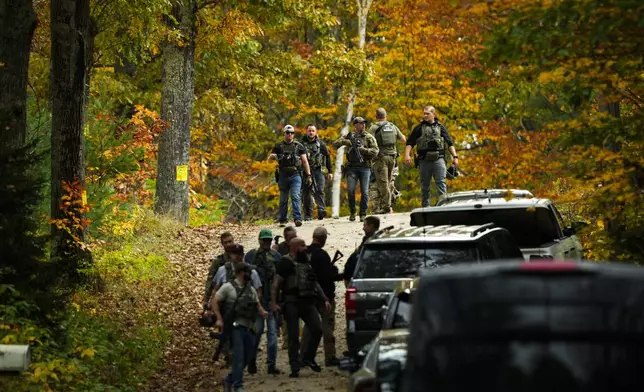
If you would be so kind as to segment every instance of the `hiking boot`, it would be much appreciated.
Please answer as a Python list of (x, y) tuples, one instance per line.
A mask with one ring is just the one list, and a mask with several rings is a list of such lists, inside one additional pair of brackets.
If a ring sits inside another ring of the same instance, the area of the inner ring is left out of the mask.
[(325, 366), (329, 367), (334, 366), (338, 366), (340, 362), (338, 358), (334, 357), (331, 358), (326, 360), (325, 361)]
[(257, 372), (257, 368), (256, 361), (253, 361), (248, 365), (247, 370), (249, 374), (256, 374)]
[(298, 378), (299, 376), (299, 371), (291, 371), (290, 375), (289, 373), (289, 378)]
[(295, 220), (295, 226), (298, 227), (302, 226), (302, 221), (300, 220)]
[(226, 378), (225, 376), (222, 380), (222, 383), (224, 392), (232, 392), (232, 383), (227, 382)]
[(359, 220), (360, 218), (360, 222), (363, 222), (366, 217), (366, 215), (360, 215)]
[(315, 361), (309, 360), (302, 360), (302, 364), (305, 366), (307, 366), (312, 370), (315, 372), (321, 372), (322, 369), (321, 368)]
[(280, 227), (284, 227), (286, 226), (288, 222), (286, 221), (279, 221), (279, 225)]
[(268, 371), (267, 372), (268, 374), (277, 375), (281, 374), (281, 372), (280, 370), (276, 368), (277, 367), (273, 365), (268, 367)]
[(319, 211), (318, 214), (318, 220), (323, 220), (326, 216), (326, 211)]
[(312, 221), (312, 218), (310, 217), (304, 217), (304, 220), (305, 222)]
[(349, 219), (351, 221), (355, 221), (356, 219), (356, 215), (355, 213), (351, 213)]

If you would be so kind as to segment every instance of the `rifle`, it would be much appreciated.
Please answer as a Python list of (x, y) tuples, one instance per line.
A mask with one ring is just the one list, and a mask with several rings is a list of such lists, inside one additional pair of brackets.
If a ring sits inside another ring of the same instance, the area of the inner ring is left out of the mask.
[(314, 176), (312, 174), (311, 176), (312, 182), (310, 187), (311, 191), (312, 194), (315, 195), (318, 193), (319, 189), (319, 188)]
[(336, 251), (333, 258), (332, 263), (333, 264), (334, 264), (344, 256), (339, 250), (336, 250)]
[(362, 145), (362, 143), (361, 139), (356, 138), (355, 134), (354, 133), (350, 133), (349, 132), (348, 137), (351, 142), (351, 146), (348, 151), (349, 154), (353, 149), (355, 151), (358, 158), (359, 163), (363, 163), (364, 161), (362, 154), (359, 149)]

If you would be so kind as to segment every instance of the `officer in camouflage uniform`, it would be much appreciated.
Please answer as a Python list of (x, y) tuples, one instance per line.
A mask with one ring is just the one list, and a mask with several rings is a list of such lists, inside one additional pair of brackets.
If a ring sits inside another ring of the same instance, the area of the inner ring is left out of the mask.
[(285, 226), (287, 222), (289, 193), (291, 198), (293, 215), (296, 226), (301, 226), (302, 222), (300, 198), (302, 183), (301, 169), (303, 169), (305, 177), (305, 185), (310, 187), (312, 183), (311, 172), (308, 161), (307, 152), (302, 144), (294, 140), (295, 136), (295, 131), (292, 125), (286, 125), (284, 128), (284, 140), (276, 144), (268, 158), (268, 162), (277, 160), (279, 165), (278, 185), (280, 190), (279, 213), (279, 222), (281, 226)]
[(220, 241), (223, 248), (225, 252), (217, 256), (212, 260), (209, 270), (205, 285), (205, 292), (203, 302), (204, 309), (207, 309), (208, 305), (212, 292), (214, 288), (213, 283), (213, 279), (217, 270), (227, 262), (231, 260), (230, 255), (227, 249), (230, 246), (234, 244), (234, 239), (233, 235), (229, 232), (224, 232), (220, 237)]
[[(334, 148), (338, 149), (342, 146), (347, 146), (347, 164), (345, 168), (347, 177), (348, 198), (350, 213), (350, 221), (355, 221), (356, 209), (355, 192), (358, 180), (360, 182), (361, 192), (360, 208), (359, 213), (361, 223), (366, 216), (368, 207), (370, 177), (372, 164), (379, 152), (377, 141), (372, 135), (365, 131), (365, 120), (361, 117), (356, 117), (353, 121), (355, 131), (339, 138), (333, 144)], [(362, 155), (363, 161), (360, 162), (358, 153), (352, 146), (352, 140), (355, 140), (356, 146)]]
[(386, 116), (386, 112), (384, 108), (377, 108), (376, 115), (377, 122), (371, 125), (368, 132), (373, 135), (378, 144), (379, 152), (374, 162), (373, 169), (374, 179), (377, 196), (373, 202), (375, 214), (386, 214), (392, 212), (392, 205), (391, 207), (393, 181), (392, 176), (398, 155), (396, 144), (399, 139), (405, 143), (406, 139), (397, 126), (387, 120)]
[(431, 106), (426, 106), (423, 111), (423, 121), (414, 128), (407, 142), (404, 155), (406, 164), (411, 164), (412, 160), (411, 155), (411, 151), (412, 147), (416, 146), (416, 166), (419, 167), (422, 197), (422, 206), (426, 207), (430, 206), (431, 195), (430, 194), (430, 187), (431, 179), (433, 178), (437, 189), (438, 197), (447, 193), (446, 179), (446, 163), (445, 150), (448, 149), (452, 157), (454, 166), (458, 166), (458, 156), (455, 149), (454, 144), (448, 132), (444, 126), (438, 122), (435, 116), (435, 108)]
[[(259, 316), (264, 318), (268, 317), (268, 312), (262, 307), (258, 294), (250, 282), (251, 267), (242, 262), (238, 262), (234, 269), (234, 278), (220, 287), (213, 298), (212, 305), (213, 311), (217, 319), (216, 325), (220, 330), (229, 329), (231, 346), (233, 354), (232, 368), (229, 374), (223, 379), (224, 391), (243, 392), (243, 375), (244, 369), (253, 355), (253, 351), (255, 347), (255, 336), (253, 330), (256, 318)], [(226, 312), (222, 314), (222, 304)]]
[(303, 198), (304, 220), (309, 222), (312, 218), (313, 210), (313, 198), (317, 205), (318, 215), (318, 219), (321, 220), (326, 216), (324, 196), (325, 182), (325, 176), (323, 172), (323, 167), (327, 168), (327, 178), (329, 182), (333, 179), (330, 154), (324, 142), (318, 138), (315, 125), (309, 124), (307, 127), (307, 134), (301, 138), (301, 142), (307, 150), (309, 165), (311, 169), (312, 177), (318, 187), (314, 195), (311, 188), (307, 186), (303, 187)]
[[(281, 257), (278, 251), (271, 249), (271, 244), (273, 237), (271, 229), (262, 229), (259, 234), (259, 248), (249, 251), (244, 258), (245, 263), (253, 266), (260, 278), (262, 286), (266, 288), (262, 297), (262, 305), (267, 311), (270, 307), (270, 288), (275, 275), (276, 266)], [(273, 312), (269, 309), (269, 314), (265, 321), (263, 317), (257, 317), (255, 326), (256, 338), (255, 350), (253, 351), (253, 355), (248, 365), (248, 372), (254, 375), (257, 371), (256, 357), (259, 346), (266, 324), (267, 328), (267, 356), (268, 374), (272, 374), (276, 375), (281, 373), (276, 367), (277, 345), (277, 329), (276, 320)]]

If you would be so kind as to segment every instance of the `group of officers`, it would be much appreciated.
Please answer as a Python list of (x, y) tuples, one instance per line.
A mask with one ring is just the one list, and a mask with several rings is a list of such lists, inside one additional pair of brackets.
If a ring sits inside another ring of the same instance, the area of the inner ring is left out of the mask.
[[(243, 375), (245, 370), (252, 374), (257, 373), (257, 354), (262, 336), (266, 330), (267, 354), (267, 373), (274, 375), (282, 373), (276, 366), (279, 329), (285, 334), (291, 377), (299, 377), (301, 367), (308, 367), (316, 373), (322, 370), (315, 359), (320, 340), (324, 340), (325, 366), (336, 366), (340, 363), (336, 354), (335, 335), (335, 282), (344, 281), (346, 286), (353, 275), (360, 247), (379, 230), (380, 222), (378, 217), (370, 216), (365, 218), (363, 228), (365, 235), (360, 246), (348, 259), (341, 273), (325, 249), (328, 232), (323, 226), (315, 228), (310, 245), (297, 235), (296, 228), (291, 226), (284, 228), (284, 242), (273, 244), (273, 233), (268, 229), (262, 229), (258, 236), (258, 247), (245, 253), (243, 246), (235, 242), (233, 235), (228, 232), (222, 234), (220, 240), (225, 252), (213, 259), (206, 282), (203, 303), (205, 316), (214, 318), (221, 344), (226, 345), (230, 360), (230, 371), (223, 379), (224, 391), (243, 392)], [(300, 320), (305, 324), (300, 345)]]
[[(453, 141), (444, 125), (437, 121), (435, 107), (428, 106), (423, 109), (423, 119), (411, 132), (407, 139), (395, 124), (387, 120), (387, 114), (384, 108), (376, 109), (376, 121), (366, 130), (366, 120), (357, 116), (353, 120), (354, 131), (334, 141), (331, 145), (337, 149), (345, 146), (347, 162), (341, 173), (347, 178), (348, 201), (351, 221), (355, 221), (357, 212), (361, 222), (366, 218), (370, 196), (372, 200), (372, 213), (385, 214), (393, 212), (393, 203), (399, 194), (393, 183), (398, 171), (397, 162), (399, 156), (397, 146), (398, 142), (406, 143), (403, 161), (407, 164), (414, 162), (420, 173), (422, 207), (430, 206), (430, 183), (433, 177), (439, 197), (447, 192), (446, 179), (448, 172), (455, 173), (458, 166), (458, 158)], [(295, 141), (295, 129), (291, 124), (284, 127), (284, 140), (275, 145), (267, 160), (279, 162), (276, 177), (280, 189), (279, 212), (279, 222), (283, 227), (287, 224), (289, 195), (291, 199), (293, 219), (296, 226), (302, 226), (301, 196), (304, 208), (304, 220), (311, 220), (313, 213), (313, 200), (317, 206), (319, 220), (326, 216), (324, 195), (325, 181), (333, 179), (330, 155), (327, 146), (317, 135), (317, 129), (313, 123), (306, 126), (306, 133), (299, 141)], [(361, 197), (358, 212), (356, 208), (356, 198), (355, 193), (358, 181), (360, 183)], [(446, 150), (451, 154), (453, 166), (448, 169), (446, 163)], [(411, 149), (416, 147), (416, 157), (412, 160)]]

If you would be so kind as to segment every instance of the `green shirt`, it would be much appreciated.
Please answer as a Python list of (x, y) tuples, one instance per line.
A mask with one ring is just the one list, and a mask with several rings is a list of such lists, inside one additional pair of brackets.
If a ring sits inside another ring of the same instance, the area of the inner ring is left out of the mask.
[[(397, 148), (395, 144), (394, 146), (390, 146), (386, 147), (382, 146), (379, 146), (379, 156), (388, 155), (397, 155)], [(367, 131), (377, 139), (375, 133), (378, 128), (389, 121), (386, 120), (384, 121), (379, 121), (371, 125)], [(391, 122), (390, 124), (394, 129), (396, 133), (396, 140), (403, 140), (404, 136), (397, 126)]]

